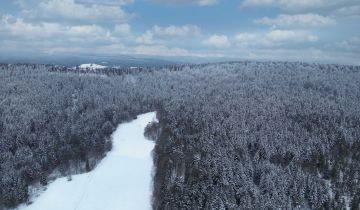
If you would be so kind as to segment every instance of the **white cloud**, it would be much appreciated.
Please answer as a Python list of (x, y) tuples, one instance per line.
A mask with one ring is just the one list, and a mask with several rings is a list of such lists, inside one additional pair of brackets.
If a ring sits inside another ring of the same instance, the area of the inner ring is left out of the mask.
[[(107, 5), (97, 1), (93, 1), (93, 3), (80, 3), (74, 0), (41, 0), (36, 3), (31, 4), (23, 1), (25, 0), (20, 0), (23, 8), (22, 14), (26, 17), (33, 19), (38, 19), (58, 22), (64, 20), (69, 20), (74, 21), (74, 20), (91, 22), (112, 21), (121, 22), (125, 22), (129, 19), (129, 15), (118, 5)], [(129, 2), (127, 1), (122, 1), (122, 3)]]
[(124, 5), (129, 4), (134, 2), (134, 0), (76, 0), (76, 2), (88, 4), (96, 4), (109, 5), (113, 6), (111, 5)]
[(92, 24), (94, 25), (87, 25), (75, 26), (71, 26), (59, 27), (64, 33), (69, 35), (70, 36), (93, 36), (95, 37), (100, 35), (101, 36), (108, 36), (109, 32), (105, 29), (100, 26), (96, 25)]
[(162, 45), (139, 45), (141, 46), (136, 46), (134, 49), (134, 53), (137, 54), (146, 55), (150, 55), (155, 56), (153, 55), (162, 56), (188, 56), (189, 54), (190, 53), (186, 50), (181, 48), (172, 48)]
[(131, 54), (145, 55), (152, 56), (164, 56), (166, 57), (171, 56), (190, 57), (215, 58), (219, 58), (224, 57), (224, 54), (220, 53), (214, 53), (207, 51), (205, 53), (190, 51), (182, 48), (174, 47), (170, 47), (163, 45), (140, 45), (130, 49), (129, 48), (127, 52)]
[(199, 27), (195, 25), (188, 24), (186, 25), (178, 26), (172, 25), (165, 27), (163, 27), (156, 25), (152, 28), (152, 32), (156, 35), (161, 36), (173, 36), (171, 37), (178, 36), (192, 36), (200, 34), (200, 29)]
[(151, 30), (148, 30), (137, 38), (136, 40), (138, 43), (145, 44), (152, 44), (156, 42), (155, 38), (161, 38), (162, 40), (157, 39), (158, 42), (168, 38), (176, 38), (183, 37), (181, 38), (192, 37), (200, 34), (200, 28), (194, 25), (188, 24), (186, 25), (178, 26), (172, 25), (164, 27), (163, 27), (156, 25), (151, 28)]
[(127, 35), (129, 34), (131, 30), (131, 26), (129, 24), (123, 23), (125, 24), (116, 24), (114, 28), (114, 33), (118, 35)]
[(337, 47), (339, 47), (341, 49), (348, 50), (346, 51), (351, 51), (360, 52), (360, 37), (351, 37), (353, 38), (336, 43)]
[(359, 0), (243, 0), (240, 5), (242, 8), (255, 7), (277, 7), (283, 10), (292, 11), (299, 11), (306, 12), (304, 11), (311, 12), (318, 11), (323, 13), (326, 12), (331, 13), (335, 10), (346, 7), (359, 6)]
[(266, 38), (267, 38), (274, 42), (294, 41), (295, 42), (313, 42), (318, 40), (318, 37), (314, 35), (312, 35), (305, 31), (301, 31), (285, 30), (274, 30), (266, 34)]
[(327, 26), (335, 24), (336, 22), (335, 20), (329, 17), (311, 13), (306, 13), (308, 14), (303, 14), (291, 15), (283, 14), (279, 15), (275, 18), (264, 17), (256, 20), (253, 22), (260, 24), (269, 25), (275, 27), (307, 27), (311, 26), (312, 27)]
[(6, 35), (16, 36), (16, 37), (24, 39), (29, 39), (38, 40), (42, 38), (52, 38), (54, 41), (59, 40), (66, 40), (70, 41), (72, 39), (81, 37), (83, 41), (85, 37), (88, 40), (97, 40), (101, 39), (105, 40), (111, 38), (110, 32), (102, 27), (94, 24), (90, 25), (86, 25), (72, 26), (62, 25), (58, 23), (52, 23), (44, 22), (36, 24), (26, 22), (21, 18), (16, 18), (12, 16), (8, 15), (4, 15), (1, 19), (0, 26), (0, 32)]
[[(286, 60), (292, 56), (301, 58), (318, 56), (321, 60), (323, 53), (343, 54), (342, 59), (346, 57), (358, 57), (360, 47), (358, 38), (346, 39), (347, 36), (357, 36), (359, 30), (352, 26), (356, 26), (356, 22), (341, 19), (341, 17), (349, 17), (360, 18), (360, 5), (359, 0), (306, 0), (302, 1), (294, 0), (243, 0), (242, 7), (270, 7), (276, 15), (255, 20), (257, 29), (250, 33), (240, 33), (234, 36), (228, 34), (231, 30), (214, 33), (204, 38), (206, 31), (191, 23), (183, 25), (160, 25), (163, 21), (151, 26), (145, 31), (135, 31), (129, 24), (129, 20), (132, 16), (123, 7), (135, 0), (15, 0), (20, 2), (19, 12), (9, 11), (15, 15), (0, 16), (0, 38), (1, 52), (5, 52), (10, 49), (15, 52), (26, 50), (30, 52), (62, 52), (85, 53), (92, 52), (99, 55), (108, 54), (142, 54), (154, 56), (223, 56), (237, 56), (241, 57), (245, 54), (257, 58), (271, 58), (276, 52), (280, 59)], [(187, 4), (203, 6), (216, 4), (222, 0), (147, 0), (165, 4)], [(336, 28), (326, 28), (326, 32), (333, 33), (337, 36), (330, 36), (330, 41), (325, 39), (318, 42), (319, 37), (314, 33), (323, 34), (317, 27), (324, 26), (330, 26), (336, 23)], [(348, 35), (338, 34), (337, 27), (341, 26), (342, 30), (349, 29)], [(263, 26), (274, 26), (268, 31), (259, 31)], [(325, 42), (331, 42), (328, 49), (324, 49)], [(168, 22), (177, 19), (170, 16)], [(306, 30), (309, 26), (314, 32)], [(139, 15), (139, 19), (148, 17)], [(162, 9), (168, 9), (168, 7), (158, 7)], [(341, 36), (344, 41), (339, 42)], [(278, 11), (284, 14), (277, 15)]]
[(216, 0), (198, 0), (198, 2), (197, 0), (198, 4), (203, 6), (216, 4), (218, 1)]
[(147, 31), (143, 34), (140, 36), (136, 38), (136, 42), (143, 44), (153, 44), (154, 42), (153, 38), (154, 36), (153, 32), (152, 32), (148, 30), (149, 31)]
[(168, 4), (196, 4), (200, 6), (207, 6), (216, 4), (220, 0), (150, 0), (157, 3)]
[(274, 0), (244, 0), (241, 4), (242, 7), (248, 7), (263, 6), (267, 6), (275, 4), (276, 1)]
[(215, 35), (217, 34), (210, 36), (208, 39), (203, 42), (204, 44), (215, 47), (220, 48), (229, 47), (230, 45), (230, 43), (227, 36), (225, 35)]
[(277, 6), (282, 7), (288, 9), (296, 9), (309, 8), (316, 7), (320, 6), (324, 4), (324, 0), (276, 0), (244, 0), (241, 4), (242, 7), (254, 7), (273, 6)]
[(257, 44), (261, 43), (263, 45), (269, 45), (265, 42), (263, 42), (264, 40), (262, 38), (262, 34), (258, 33), (251, 33), (243, 32), (245, 33), (240, 33), (235, 36), (235, 39), (239, 45), (243, 46), (247, 46), (255, 44)]
[(318, 40), (318, 37), (309, 33), (310, 32), (299, 30), (272, 30), (265, 33), (240, 33), (235, 36), (235, 40), (236, 40), (238, 45), (244, 47), (254, 46), (263, 47), (271, 47), (278, 46), (286, 44), (290, 45), (293, 44), (307, 42), (314, 42)]
[(356, 18), (360, 18), (360, 2), (359, 5), (355, 5), (349, 6), (341, 7), (335, 10), (333, 15), (339, 17), (345, 17)]

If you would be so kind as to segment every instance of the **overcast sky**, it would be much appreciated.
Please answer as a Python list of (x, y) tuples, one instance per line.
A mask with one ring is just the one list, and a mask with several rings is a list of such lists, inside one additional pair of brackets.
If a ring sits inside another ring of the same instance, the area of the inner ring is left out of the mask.
[(171, 58), (186, 56), (195, 57), (223, 57), (237, 59), (263, 59), (312, 61), (338, 63), (360, 64), (360, 0), (354, 0), (101, 0), (0, 0), (0, 54), (14, 55), (19, 54), (24, 55), (41, 53), (53, 55), (62, 54), (87, 54), (110, 55), (114, 56), (123, 54), (128, 55), (167, 56)]

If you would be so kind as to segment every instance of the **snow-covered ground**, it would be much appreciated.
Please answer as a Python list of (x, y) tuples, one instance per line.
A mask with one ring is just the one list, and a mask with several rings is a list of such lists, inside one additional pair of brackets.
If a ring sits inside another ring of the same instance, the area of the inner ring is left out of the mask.
[(102, 69), (107, 67), (102, 65), (96, 64), (82, 64), (78, 67), (82, 69), (88, 69), (86, 68), (93, 69)]
[(113, 142), (113, 148), (94, 170), (88, 173), (73, 176), (71, 181), (67, 181), (66, 177), (57, 179), (48, 186), (46, 191), (42, 192), (39, 197), (35, 198), (32, 205), (23, 205), (18, 208), (21, 210), (146, 210), (151, 209), (152, 175), (152, 169), (153, 165), (151, 153), (154, 146), (154, 142), (146, 139), (144, 136), (144, 130), (147, 124), (156, 119), (155, 112), (139, 115), (137, 119), (127, 123), (120, 124), (112, 136)]

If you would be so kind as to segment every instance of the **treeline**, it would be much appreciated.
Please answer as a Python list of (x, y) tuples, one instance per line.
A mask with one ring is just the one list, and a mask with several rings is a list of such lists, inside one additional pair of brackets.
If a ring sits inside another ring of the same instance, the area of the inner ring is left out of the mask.
[(360, 209), (360, 67), (306, 64), (302, 63), (268, 63), (234, 63), (208, 66), (190, 69), (182, 72), (174, 84), (174, 99), (165, 103), (158, 112), (162, 129), (155, 150), (155, 161), (156, 167), (153, 209), (319, 209)]
[(46, 183), (50, 173), (59, 172), (63, 175), (90, 170), (111, 146), (109, 136), (118, 123), (132, 118), (141, 113), (157, 110), (160, 123), (149, 127), (146, 134), (151, 137), (158, 134), (154, 155), (155, 169), (153, 203), (153, 209), (324, 209), (359, 208), (360, 196), (360, 105), (360, 70), (359, 66), (326, 65), (286, 62), (233, 62), (216, 64), (170, 66), (162, 68), (139, 69), (122, 73), (109, 73), (104, 70), (93, 72), (75, 71), (60, 67), (37, 65), (0, 65), (0, 206), (14, 206), (28, 199), (27, 186), (37, 182)]
[[(76, 67), (47, 65), (48, 69), (51, 72), (72, 73), (89, 74), (105, 75), (110, 76), (118, 76), (131, 74), (148, 73), (152, 73), (156, 71), (181, 71), (185, 66), (190, 67), (188, 66), (192, 67), (196, 66), (198, 67), (202, 66), (199, 63), (198, 65), (192, 64), (181, 64), (183, 65), (177, 64), (179, 65), (167, 65), (161, 68), (157, 67), (115, 67), (93, 68), (88, 68), (90, 67), (84, 68)], [(28, 66), (32, 66), (33, 67), (37, 65), (26, 65)], [(207, 64), (202, 64), (202, 65), (206, 65)]]

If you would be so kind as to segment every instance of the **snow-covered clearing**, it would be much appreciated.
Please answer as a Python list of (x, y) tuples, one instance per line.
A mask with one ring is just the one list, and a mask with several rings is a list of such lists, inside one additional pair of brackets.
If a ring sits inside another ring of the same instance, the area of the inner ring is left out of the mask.
[(102, 65), (96, 64), (82, 64), (78, 67), (82, 69), (88, 69), (86, 68), (93, 69), (102, 69), (107, 67)]
[(48, 186), (46, 191), (42, 192), (39, 197), (34, 199), (34, 203), (30, 205), (23, 205), (18, 208), (21, 210), (144, 210), (151, 209), (152, 175), (152, 171), (153, 163), (151, 153), (155, 142), (147, 140), (144, 136), (144, 130), (147, 124), (157, 118), (154, 112), (153, 112), (148, 114), (139, 115), (137, 119), (127, 123), (120, 124), (112, 136), (113, 142), (113, 148), (93, 171), (85, 174), (75, 175), (72, 177), (72, 181), (67, 181), (66, 177), (57, 179)]

